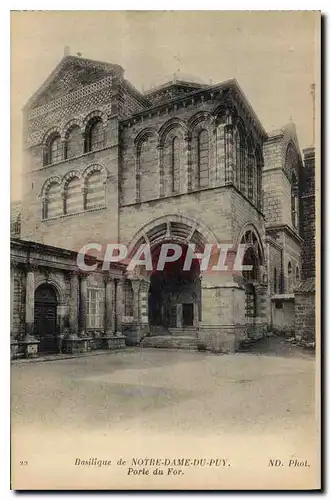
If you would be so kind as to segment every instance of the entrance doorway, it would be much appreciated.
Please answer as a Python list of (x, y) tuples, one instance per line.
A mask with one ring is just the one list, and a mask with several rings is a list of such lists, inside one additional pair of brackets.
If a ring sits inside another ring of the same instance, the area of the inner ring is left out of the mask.
[(34, 327), (35, 335), (40, 342), (39, 347), (39, 351), (43, 353), (57, 353), (57, 295), (52, 285), (44, 284), (38, 287), (35, 292), (35, 312)]
[(193, 326), (194, 312), (193, 307), (193, 303), (188, 303), (190, 304), (183, 304), (183, 326)]
[[(173, 262), (168, 262), (162, 271), (156, 269), (156, 264), (159, 258), (160, 246), (154, 248), (152, 253), (153, 265), (153, 271), (150, 278), (149, 301), (149, 323), (150, 327), (156, 327), (158, 331), (162, 328), (166, 329), (187, 326), (194, 326), (194, 309), (193, 302), (201, 300), (201, 284), (199, 278), (200, 268), (198, 259), (193, 259), (192, 264), (189, 270), (183, 270), (187, 249), (187, 245), (182, 245), (182, 254), (181, 258)], [(178, 318), (178, 306), (181, 305), (181, 312)]]

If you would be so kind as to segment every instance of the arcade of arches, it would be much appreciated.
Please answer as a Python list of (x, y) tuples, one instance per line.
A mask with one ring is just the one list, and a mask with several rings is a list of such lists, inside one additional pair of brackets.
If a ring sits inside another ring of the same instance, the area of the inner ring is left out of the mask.
[[(265, 306), (266, 286), (263, 280), (264, 258), (259, 239), (253, 230), (246, 230), (239, 242), (246, 247), (243, 259), (244, 266), (251, 266), (251, 270), (242, 273), (237, 271), (211, 271), (212, 265), (216, 263), (212, 256), (207, 270), (201, 272), (199, 259), (193, 259), (189, 270), (183, 270), (183, 265), (186, 258), (188, 243), (197, 242), (196, 253), (202, 253), (205, 242), (203, 235), (197, 230), (192, 234), (192, 228), (181, 223), (181, 238), (178, 233), (178, 221), (168, 221), (162, 229), (162, 223), (151, 228), (135, 240), (139, 243), (148, 241), (152, 248), (152, 257), (153, 271), (138, 271), (132, 279), (132, 285), (127, 285), (125, 297), (125, 311), (132, 313), (134, 328), (130, 329), (130, 314), (126, 315), (125, 335), (132, 338), (132, 344), (137, 341), (137, 324), (143, 319), (139, 310), (145, 315), (145, 326), (138, 337), (166, 335), (196, 335), (207, 345), (213, 344), (214, 348), (222, 350), (226, 343), (236, 347), (241, 339), (249, 332), (250, 336), (259, 335), (265, 330), (267, 321)], [(162, 243), (173, 243), (180, 244), (182, 251), (181, 257), (173, 262), (166, 262), (163, 271), (156, 269)], [(233, 253), (229, 252), (225, 265), (235, 258)], [(139, 294), (140, 278), (144, 280), (143, 293)], [(136, 311), (130, 306), (137, 301)], [(188, 239), (191, 234), (192, 240)]]
[[(137, 242), (147, 240), (151, 243), (153, 271), (129, 274), (124, 264), (118, 264), (106, 272), (99, 268), (87, 274), (76, 271), (76, 253), (70, 251), (65, 253), (60, 249), (23, 241), (12, 242), (12, 255), (17, 250), (17, 256), (13, 258), (12, 275), (13, 339), (12, 346), (18, 349), (25, 345), (33, 344), (39, 353), (44, 354), (64, 351), (83, 350), (137, 344), (144, 338), (160, 335), (188, 335), (204, 343), (207, 348), (218, 350), (235, 349), (241, 339), (248, 334), (253, 335), (266, 326), (264, 303), (265, 286), (262, 282), (263, 254), (258, 237), (253, 230), (246, 230), (240, 241), (245, 244), (244, 265), (252, 265), (252, 270), (248, 272), (210, 272), (210, 267), (202, 272), (199, 259), (193, 259), (188, 271), (182, 270), (190, 242), (195, 244), (196, 252), (201, 253), (206, 242), (212, 235), (204, 234), (198, 223), (193, 227), (185, 222), (174, 219), (154, 224), (143, 236), (138, 233)], [(182, 254), (178, 260), (166, 263), (162, 271), (156, 269), (161, 247), (163, 242), (181, 244)], [(42, 252), (44, 260), (43, 266), (26, 264), (25, 252), (36, 259)]]

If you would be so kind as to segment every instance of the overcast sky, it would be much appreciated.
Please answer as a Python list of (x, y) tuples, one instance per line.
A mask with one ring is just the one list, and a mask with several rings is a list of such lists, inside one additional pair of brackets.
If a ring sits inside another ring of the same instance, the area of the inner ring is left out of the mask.
[(81, 53), (83, 57), (117, 63), (124, 67), (126, 78), (140, 90), (162, 83), (179, 68), (183, 75), (191, 75), (208, 83), (217, 83), (235, 76), (267, 131), (279, 128), (291, 120), (296, 124), (300, 147), (304, 148), (312, 144), (312, 100), (309, 86), (315, 81), (319, 58), (316, 52), (318, 14), (309, 11), (295, 12), (227, 12), (217, 11), (183, 12), (93, 12), (71, 11), (67, 12), (12, 12), (11, 38), (12, 50), (12, 136), (12, 199), (19, 199), (21, 194), (21, 166), (22, 130), (21, 109), (28, 99), (39, 87), (62, 58), (65, 46), (69, 46), (71, 55)]

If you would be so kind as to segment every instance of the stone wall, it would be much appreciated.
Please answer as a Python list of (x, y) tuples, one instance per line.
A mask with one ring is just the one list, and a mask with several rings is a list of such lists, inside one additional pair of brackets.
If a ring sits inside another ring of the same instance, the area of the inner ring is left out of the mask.
[[(82, 245), (91, 242), (104, 243), (117, 241), (118, 235), (118, 185), (117, 180), (118, 156), (116, 120), (108, 121), (109, 133), (112, 137), (110, 146), (100, 151), (91, 152), (72, 159), (32, 171), (29, 175), (29, 180), (24, 183), (25, 192), (23, 200), (22, 215), (22, 226), (21, 235), (23, 239), (35, 241), (78, 251)], [(105, 207), (94, 210), (85, 210), (75, 214), (65, 215), (49, 220), (42, 220), (42, 188), (49, 179), (56, 178), (61, 182), (72, 172), (81, 178), (86, 169), (97, 165), (104, 169), (106, 177), (105, 184)], [(38, 150), (38, 159), (42, 156), (41, 146)]]
[(295, 316), (294, 314), (295, 310), (295, 306), (294, 299), (288, 300), (276, 299), (271, 301), (272, 315), (272, 321), (271, 325), (273, 330), (279, 333), (283, 333), (289, 336), (293, 335), (295, 328)]
[(308, 148), (304, 150), (304, 162), (305, 166), (304, 171), (304, 179), (302, 199), (302, 207), (303, 215), (301, 227), (301, 235), (304, 240), (302, 255), (302, 267), (303, 279), (306, 279), (315, 276), (315, 261), (316, 257), (315, 252), (316, 224), (315, 199), (315, 152), (314, 148)]
[(302, 340), (308, 341), (315, 341), (315, 298), (315, 292), (307, 292), (305, 293), (296, 293), (295, 298), (295, 330), (296, 336), (300, 336)]
[(26, 295), (25, 274), (24, 270), (17, 266), (11, 268), (11, 337), (15, 338), (24, 334), (25, 332), (25, 303)]

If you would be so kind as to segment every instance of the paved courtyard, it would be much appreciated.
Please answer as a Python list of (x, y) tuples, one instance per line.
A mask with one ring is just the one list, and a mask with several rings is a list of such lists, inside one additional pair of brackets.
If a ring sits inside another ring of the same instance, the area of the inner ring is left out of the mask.
[[(151, 475), (144, 478), (128, 477), (128, 467), (111, 468), (113, 474), (95, 476), (102, 473), (91, 467), (72, 467), (76, 458), (107, 457), (116, 463), (120, 457), (129, 463), (132, 457), (187, 456), (202, 457), (209, 456), (226, 457), (231, 462), (226, 476), (201, 475), (193, 468), (186, 472), (186, 478), (192, 485), (206, 477), (216, 488), (220, 480), (224, 488), (235, 472), (241, 470), (241, 478), (252, 481), (257, 462), (264, 471), (259, 477), (261, 481), (269, 475), (279, 486), (278, 470), (268, 468), (268, 460), (273, 458), (288, 461), (292, 456), (309, 462), (310, 468), (305, 471), (293, 469), (288, 479), (295, 482), (309, 476), (316, 465), (316, 456), (312, 451), (312, 445), (316, 442), (314, 396), (315, 374), (315, 358), (272, 339), (275, 344), (271, 349), (265, 348), (258, 352), (225, 355), (197, 352), (147, 349), (134, 349), (102, 355), (46, 362), (14, 364), (12, 368), (12, 428), (14, 461), (29, 460), (29, 474), (19, 469), (20, 484), (28, 479), (38, 485), (52, 481), (64, 487), (78, 474), (77, 481), (84, 487), (99, 478), (99, 487), (111, 487), (107, 480), (121, 488), (129, 482), (133, 488), (138, 487), (138, 478), (147, 488), (151, 486)], [(185, 477), (176, 479), (175, 487), (183, 488)], [(63, 465), (65, 471), (59, 472), (58, 461)], [(157, 487), (161, 487), (165, 479), (160, 478)]]

